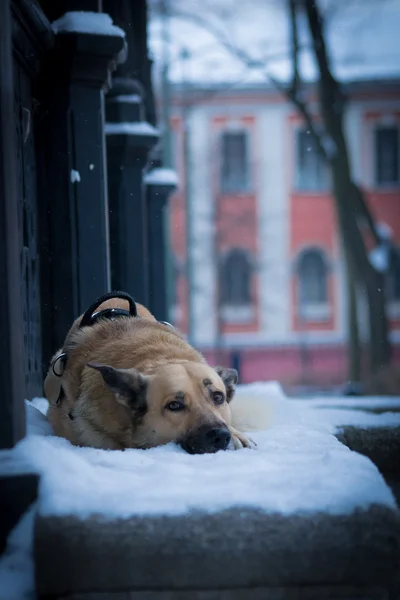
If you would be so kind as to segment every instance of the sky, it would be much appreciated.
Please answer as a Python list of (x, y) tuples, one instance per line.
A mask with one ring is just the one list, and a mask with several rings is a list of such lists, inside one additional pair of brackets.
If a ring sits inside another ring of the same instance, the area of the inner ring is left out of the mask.
[[(177, 83), (184, 81), (203, 85), (225, 83), (245, 84), (265, 82), (270, 74), (284, 81), (291, 75), (291, 62), (289, 58), (289, 22), (286, 0), (202, 0), (169, 0), (170, 8), (169, 27), (170, 79)], [(400, 76), (400, 0), (320, 0), (319, 4), (325, 17), (328, 45), (337, 77), (343, 81), (396, 78)], [(150, 50), (155, 62), (155, 78), (159, 73), (162, 62), (163, 48), (162, 40), (163, 26), (157, 10), (158, 0), (151, 0), (151, 18), (149, 28)], [(300, 18), (299, 27), (301, 44), (304, 49), (301, 56), (301, 71), (304, 79), (312, 79), (315, 74), (312, 56), (308, 50), (309, 41), (306, 20)], [(238, 55), (243, 53), (254, 62), (250, 69)], [(182, 60), (182, 50), (190, 57)]]

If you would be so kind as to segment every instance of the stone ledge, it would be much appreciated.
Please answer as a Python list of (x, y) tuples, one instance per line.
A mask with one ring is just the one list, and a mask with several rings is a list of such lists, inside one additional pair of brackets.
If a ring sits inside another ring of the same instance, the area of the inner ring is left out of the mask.
[(396, 473), (400, 476), (400, 427), (380, 427), (362, 428), (351, 426), (342, 426), (336, 435), (338, 440), (351, 449), (368, 457), (378, 468), (383, 473)]
[(298, 600), (391, 600), (389, 594), (381, 588), (365, 588), (325, 586), (312, 588), (306, 587), (296, 589), (284, 588), (258, 588), (214, 590), (185, 590), (181, 591), (171, 590), (104, 593), (93, 593), (73, 594), (52, 599), (53, 600), (189, 600)]
[[(38, 517), (35, 530), (36, 581), (39, 598), (66, 596), (70, 600), (92, 600), (104, 596), (104, 600), (122, 600), (124, 592), (131, 599), (153, 598), (176, 598), (177, 591), (192, 590), (199, 594), (203, 590), (211, 595), (198, 595), (199, 599), (223, 598), (223, 590), (232, 590), (230, 598), (247, 599), (249, 587), (255, 600), (254, 588), (306, 588), (311, 594), (313, 589), (326, 587), (335, 592), (318, 598), (342, 598), (341, 591), (347, 586), (357, 593), (362, 588), (375, 599), (388, 598), (385, 594), (395, 586), (398, 577), (400, 558), (400, 517), (398, 512), (385, 507), (375, 506), (344, 516), (320, 514), (286, 516), (267, 514), (262, 511), (236, 508), (215, 514), (194, 513), (177, 517), (137, 518), (109, 522), (98, 518), (80, 520), (75, 517)], [(295, 598), (315, 598), (312, 594)], [(292, 597), (276, 595), (276, 599)]]

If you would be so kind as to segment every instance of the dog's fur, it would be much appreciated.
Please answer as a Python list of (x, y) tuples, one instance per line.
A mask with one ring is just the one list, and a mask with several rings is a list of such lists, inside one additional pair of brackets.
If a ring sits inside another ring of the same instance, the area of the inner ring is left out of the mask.
[[(56, 435), (64, 437), (76, 445), (110, 449), (148, 448), (174, 441), (191, 453), (215, 452), (220, 449), (250, 447), (254, 444), (233, 427), (230, 406), (237, 381), (237, 372), (233, 369), (209, 366), (201, 354), (191, 347), (177, 331), (167, 325), (157, 322), (145, 307), (137, 305), (139, 318), (121, 317), (114, 320), (101, 320), (90, 326), (79, 328), (81, 316), (72, 325), (61, 351), (66, 353), (68, 357), (64, 371), (58, 367), (59, 377), (50, 368), (45, 381), (45, 393), (50, 405), (48, 417)], [(127, 301), (113, 298), (102, 304), (97, 310), (108, 308), (127, 308)], [(57, 402), (62, 387), (61, 401)]]

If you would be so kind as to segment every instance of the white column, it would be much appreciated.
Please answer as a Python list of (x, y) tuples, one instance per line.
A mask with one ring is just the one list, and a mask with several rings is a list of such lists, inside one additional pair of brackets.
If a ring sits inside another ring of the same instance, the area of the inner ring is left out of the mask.
[(193, 221), (192, 225), (193, 261), (193, 284), (194, 288), (193, 307), (193, 340), (195, 345), (212, 345), (216, 338), (215, 289), (215, 279), (217, 268), (215, 263), (213, 238), (214, 234), (214, 202), (212, 192), (212, 174), (209, 117), (206, 110), (202, 107), (194, 107), (191, 112), (189, 121), (190, 133), (190, 157)]
[(283, 340), (290, 333), (291, 313), (289, 233), (290, 229), (289, 196), (290, 188), (290, 164), (292, 152), (287, 143), (287, 110), (283, 104), (275, 106), (267, 106), (259, 115), (257, 131), (257, 172), (259, 184), (258, 197), (259, 269), (261, 324), (264, 340)]

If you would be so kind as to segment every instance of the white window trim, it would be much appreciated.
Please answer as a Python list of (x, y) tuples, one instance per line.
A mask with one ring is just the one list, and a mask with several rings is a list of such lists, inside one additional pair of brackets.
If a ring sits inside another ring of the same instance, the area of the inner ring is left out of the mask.
[(311, 303), (299, 306), (298, 313), (301, 318), (305, 321), (310, 322), (314, 322), (318, 323), (327, 321), (331, 318), (332, 314), (332, 309), (331, 305), (327, 302), (319, 303)]
[[(294, 150), (293, 155), (293, 165), (292, 190), (296, 195), (311, 195), (309, 196), (325, 195), (330, 193), (332, 188), (331, 179), (331, 175), (328, 166), (326, 166), (327, 172), (327, 180), (325, 185), (319, 186), (304, 186), (300, 185), (300, 175), (299, 171), (297, 147), (299, 133), (307, 130), (306, 124), (297, 123), (293, 128), (293, 146)], [(322, 129), (320, 124), (316, 124), (317, 131)], [(312, 136), (311, 132), (309, 136)]]
[(255, 309), (253, 305), (249, 304), (247, 305), (238, 306), (228, 305), (223, 305), (220, 309), (220, 315), (222, 319), (225, 323), (234, 324), (247, 324), (251, 323), (254, 319), (255, 315)]

